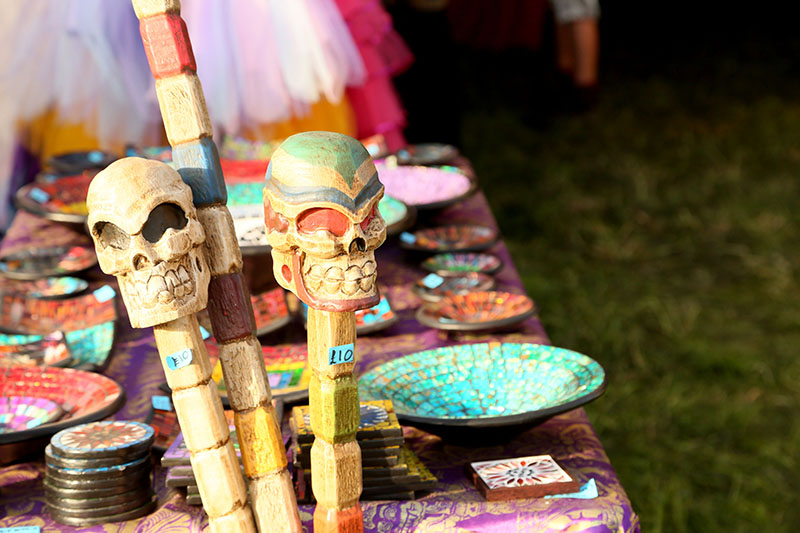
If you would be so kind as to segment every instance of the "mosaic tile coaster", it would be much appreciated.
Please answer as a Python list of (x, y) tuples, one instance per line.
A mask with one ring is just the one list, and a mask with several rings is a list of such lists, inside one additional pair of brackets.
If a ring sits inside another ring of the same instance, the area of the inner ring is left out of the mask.
[(474, 253), (449, 253), (437, 254), (423, 261), (421, 265), (423, 269), (433, 272), (480, 272), (488, 274), (493, 274), (499, 271), (502, 267), (502, 260), (494, 254), (473, 252)]
[(568, 493), (577, 491), (581, 484), (570, 475), (549, 455), (540, 455), (498, 460), (476, 462), (470, 463), (469, 468), (476, 474), (473, 479), (478, 489), (488, 501), (499, 501), (541, 497), (546, 495)]
[(79, 527), (83, 527), (101, 524), (123, 522), (131, 520), (145, 516), (153, 512), (157, 506), (157, 500), (154, 498), (143, 505), (132, 510), (123, 512), (116, 514), (97, 517), (84, 517), (63, 515), (51, 509), (50, 513), (52, 518), (58, 523)]
[(53, 436), (51, 440), (51, 444), (54, 452), (62, 457), (79, 459), (109, 457), (129, 457), (138, 455), (149, 449), (152, 445), (155, 435), (154, 429), (150, 426), (141, 422), (129, 421), (103, 421), (84, 424), (63, 430)]
[[(402, 436), (402, 429), (393, 408), (391, 401), (379, 400), (373, 401), (361, 402), (360, 411), (361, 421), (356, 436), (358, 440), (382, 437)], [(298, 444), (313, 442), (314, 437), (310, 424), (310, 406), (297, 406), (292, 409), (291, 416), (291, 421), (296, 431)]]
[[(377, 456), (371, 457), (362, 455), (362, 459), (361, 461), (362, 467), (388, 467), (400, 465), (400, 459), (398, 455), (390, 456)], [(295, 464), (299, 463), (304, 469), (310, 469), (311, 465), (311, 461), (310, 454), (299, 453), (295, 458)]]
[(63, 410), (59, 404), (48, 399), (23, 396), (0, 397), (0, 433), (5, 433), (33, 428), (58, 419), (63, 414)]
[(110, 466), (87, 468), (67, 468), (55, 466), (51, 464), (46, 464), (46, 471), (48, 476), (52, 478), (58, 478), (64, 480), (79, 480), (121, 478), (125, 477), (142, 469), (150, 469), (150, 456), (148, 455), (136, 460), (120, 464)]
[(489, 227), (475, 224), (454, 224), (418, 230), (412, 233), (401, 233), (400, 238), (401, 247), (415, 251), (439, 253), (454, 252), (481, 251), (493, 245), (498, 237), (497, 231)]
[(46, 497), (48, 505), (52, 505), (57, 508), (63, 508), (79, 510), (82, 509), (96, 509), (110, 506), (123, 504), (131, 501), (138, 501), (142, 502), (147, 500), (153, 496), (153, 489), (146, 484), (141, 487), (119, 494), (114, 494), (93, 498), (72, 498), (64, 497), (53, 491), (46, 491)]
[(83, 491), (99, 491), (104, 490), (124, 492), (133, 490), (151, 482), (151, 476), (152, 470), (148, 462), (145, 467), (140, 467), (123, 476), (115, 477), (103, 477), (90, 479), (61, 477), (53, 474), (47, 465), (45, 468), (45, 485), (54, 490)]
[[(308, 386), (311, 376), (311, 371), (308, 366), (307, 360), (299, 361), (293, 356), (276, 358), (265, 357), (265, 366), (268, 380), (273, 398), (286, 402), (300, 401), (308, 397)], [(227, 390), (220, 362), (217, 361), (212, 372), (212, 377), (217, 384), (219, 394), (227, 408), (229, 403)], [(265, 350), (265, 356), (268, 352), (272, 354), (274, 350)]]
[(124, 462), (129, 462), (136, 461), (150, 455), (150, 448), (143, 449), (140, 453), (122, 458), (118, 457), (84, 458), (79, 459), (63, 457), (53, 450), (52, 445), (48, 444), (45, 449), (45, 460), (46, 464), (56, 467), (71, 469), (88, 469), (117, 466)]

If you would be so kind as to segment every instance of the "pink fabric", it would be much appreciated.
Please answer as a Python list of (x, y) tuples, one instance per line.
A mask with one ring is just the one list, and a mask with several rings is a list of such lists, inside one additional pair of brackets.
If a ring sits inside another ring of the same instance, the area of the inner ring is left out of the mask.
[(389, 151), (395, 151), (406, 145), (402, 130), (406, 124), (405, 112), (391, 80), (392, 77), (408, 67), (413, 60), (413, 56), (401, 37), (394, 31), (390, 15), (386, 12), (378, 0), (336, 0), (339, 9), (348, 26), (361, 54), (367, 73), (367, 79), (362, 85), (348, 86), (347, 95), (356, 117), (359, 139), (378, 134), (385, 135)]

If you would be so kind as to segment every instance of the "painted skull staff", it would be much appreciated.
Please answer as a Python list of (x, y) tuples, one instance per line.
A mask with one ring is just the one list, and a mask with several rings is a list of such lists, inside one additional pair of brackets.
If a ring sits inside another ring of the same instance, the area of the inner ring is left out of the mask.
[(192, 202), (192, 193), (177, 172), (164, 163), (137, 158), (125, 158), (113, 163), (93, 179), (87, 195), (88, 222), (102, 271), (116, 277), (132, 326), (137, 329), (153, 326), (156, 342), (172, 396), (175, 409), (188, 449), (202, 499), (212, 530), (219, 532), (254, 532), (255, 527), (238, 461), (215, 384), (211, 377), (211, 367), (195, 313), (206, 307), (210, 272), (203, 249), (206, 235)]
[(354, 311), (376, 305), (380, 299), (376, 281), (377, 274), (374, 251), (386, 238), (386, 225), (377, 208), (384, 190), (371, 157), (361, 143), (345, 135), (326, 132), (307, 132), (292, 136), (282, 143), (273, 155), (267, 171), (264, 202), (267, 237), (272, 249), (274, 275), (281, 286), (291, 291), (309, 306), (307, 323), (309, 365), (313, 372), (309, 387), (311, 424), (315, 437), (311, 452), (312, 489), (317, 502), (313, 527), (318, 533), (363, 531), (363, 517), (359, 502), (362, 486), (361, 453), (355, 436), (361, 419), (357, 385), (353, 375), (356, 358), (356, 325)]
[(140, 22), (140, 32), (152, 73), (156, 80), (156, 91), (168, 140), (173, 148), (173, 160), (183, 180), (191, 186), (198, 215), (206, 234), (206, 247), (211, 279), (208, 291), (208, 309), (214, 335), (220, 345), (220, 358), (232, 408), (253, 510), (259, 530), (263, 532), (298, 532), (302, 530), (279, 424), (275, 416), (260, 343), (254, 334), (255, 324), (252, 307), (242, 273), (242, 259), (230, 214), (226, 206), (227, 194), (217, 150), (212, 138), (212, 130), (186, 26), (180, 15), (179, 0), (133, 0), (133, 5)]

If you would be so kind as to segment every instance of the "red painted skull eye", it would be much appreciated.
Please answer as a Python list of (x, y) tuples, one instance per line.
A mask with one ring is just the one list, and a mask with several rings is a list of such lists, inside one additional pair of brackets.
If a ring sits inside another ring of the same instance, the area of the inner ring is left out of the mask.
[(360, 224), (362, 230), (366, 230), (375, 215), (375, 207), (373, 206), (370, 212), (367, 216)]
[(322, 229), (326, 230), (336, 236), (343, 237), (351, 225), (350, 220), (343, 214), (333, 209), (327, 208), (313, 208), (305, 211), (298, 216), (297, 221), (297, 228), (301, 233), (310, 234)]
[(265, 224), (268, 231), (277, 231), (284, 234), (288, 229), (288, 220), (284, 217), (274, 211), (271, 207), (270, 203), (265, 201), (264, 208)]

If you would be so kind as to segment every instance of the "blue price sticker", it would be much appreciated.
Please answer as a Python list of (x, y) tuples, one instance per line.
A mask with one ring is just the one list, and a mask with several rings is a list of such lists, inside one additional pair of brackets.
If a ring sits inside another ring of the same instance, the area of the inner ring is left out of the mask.
[(211, 335), (203, 326), (199, 326), (199, 329), (203, 340), (204, 340), (208, 339)]
[(98, 302), (102, 303), (110, 300), (115, 297), (116, 293), (112, 287), (108, 285), (105, 285), (94, 291), (93, 293)]
[(18, 526), (16, 527), (4, 527), (0, 528), (0, 533), (41, 533), (41, 526)]
[(334, 365), (354, 362), (354, 343), (329, 348), (329, 365)]
[(430, 273), (424, 278), (422, 280), (423, 285), (428, 288), (433, 289), (440, 286), (444, 282), (444, 278), (434, 273)]
[(50, 200), (50, 195), (46, 192), (36, 187), (35, 187), (30, 190), (29, 195), (31, 199), (41, 204), (45, 203)]
[(158, 410), (167, 411), (171, 411), (173, 410), (171, 401), (169, 396), (162, 396), (152, 396), (152, 405), (154, 409)]
[(170, 370), (177, 370), (191, 364), (193, 357), (193, 352), (189, 347), (180, 351), (174, 353), (166, 357), (167, 365)]
[(402, 232), (399, 237), (402, 242), (409, 244), (414, 244), (416, 241), (416, 236), (408, 232)]

